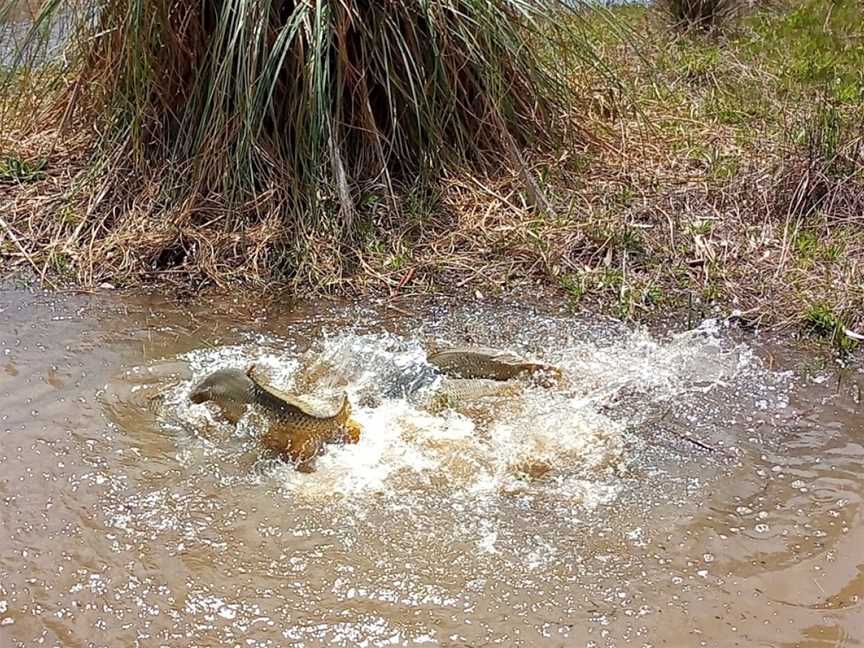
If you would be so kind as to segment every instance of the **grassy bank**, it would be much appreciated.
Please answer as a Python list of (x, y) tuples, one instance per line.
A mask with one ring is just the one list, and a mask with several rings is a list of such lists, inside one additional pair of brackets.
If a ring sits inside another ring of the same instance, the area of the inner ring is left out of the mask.
[[(537, 285), (554, 287), (574, 308), (603, 308), (619, 316), (637, 319), (679, 308), (738, 310), (746, 320), (811, 332), (845, 348), (853, 343), (843, 330), (864, 332), (864, 7), (854, 0), (803, 0), (752, 10), (717, 29), (681, 32), (656, 10), (639, 7), (581, 11), (572, 30), (593, 47), (596, 57), (586, 58), (582, 48), (537, 51), (565, 73), (573, 96), (566, 105), (547, 100), (543, 121), (532, 115), (531, 130), (544, 123), (566, 135), (538, 146), (538, 133), (513, 130), (522, 152), (514, 152), (498, 137), (487, 151), (499, 164), (443, 164), (435, 182), (389, 191), (386, 184), (367, 180), (354, 184), (350, 236), (332, 237), (325, 229), (306, 231), (302, 259), (290, 253), (296, 234), (272, 206), (273, 195), (261, 195), (255, 217), (238, 228), (238, 216), (216, 200), (198, 202), (180, 216), (166, 207), (166, 176), (182, 184), (182, 173), (155, 173), (144, 183), (125, 166), (93, 168), (96, 133), (88, 121), (53, 114), (37, 132), (7, 122), (0, 136), (0, 253), (7, 271), (26, 265), (53, 282), (134, 286), (169, 282), (183, 285), (292, 283), (301, 291), (411, 293), (440, 290), (496, 292)], [(507, 113), (525, 120), (528, 104)], [(116, 193), (133, 184), (133, 198)], [(339, 213), (338, 191), (330, 208)]]

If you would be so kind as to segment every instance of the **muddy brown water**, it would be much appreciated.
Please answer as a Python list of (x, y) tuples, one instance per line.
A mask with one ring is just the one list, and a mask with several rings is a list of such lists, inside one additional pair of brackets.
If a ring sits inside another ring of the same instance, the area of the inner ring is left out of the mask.
[[(0, 646), (392, 646), (860, 646), (864, 641), (864, 425), (860, 371), (707, 321), (694, 331), (664, 334), (510, 306), (409, 307), (409, 316), (386, 308), (288, 303), (271, 309), (230, 299), (181, 305), (163, 297), (57, 296), (10, 290), (0, 292)], [(313, 375), (320, 392), (348, 390), (365, 433), (358, 447), (331, 448), (314, 474), (301, 474), (261, 453), (255, 441), (260, 422), (251, 413), (232, 429), (186, 398), (190, 383), (216, 366), (239, 366), (258, 361), (276, 383), (291, 389)], [(482, 402), (470, 412), (435, 411), (391, 388), (424, 367), (424, 348), (464, 340), (508, 346), (563, 367), (569, 381), (551, 390), (528, 386), (517, 400)], [(551, 470), (533, 478), (517, 469), (526, 462), (544, 463)]]

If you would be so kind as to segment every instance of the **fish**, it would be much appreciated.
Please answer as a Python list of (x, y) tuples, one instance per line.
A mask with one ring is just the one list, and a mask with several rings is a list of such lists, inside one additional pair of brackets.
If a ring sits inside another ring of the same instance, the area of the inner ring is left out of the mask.
[(515, 395), (521, 391), (521, 387), (518, 383), (484, 379), (473, 379), (443, 378), (435, 396), (451, 405), (483, 398), (500, 396)]
[(189, 398), (195, 404), (214, 402), (228, 421), (236, 424), (248, 406), (254, 406), (268, 421), (268, 429), (262, 438), (262, 445), (287, 458), (302, 472), (311, 472), (314, 468), (315, 459), (325, 451), (325, 443), (356, 443), (360, 441), (361, 426), (351, 418), (351, 407), (348, 397), (344, 394), (339, 410), (331, 414), (321, 414), (311, 405), (300, 398), (281, 391), (265, 383), (255, 375), (255, 364), (244, 370), (229, 368), (217, 370), (206, 377), (191, 390)]
[(444, 377), (434, 389), (427, 393), (423, 403), (433, 413), (447, 409), (451, 409), (474, 418), (486, 419), (490, 417), (494, 418), (491, 408), (504, 404), (521, 393), (524, 385), (516, 381), (499, 381), (487, 379), (470, 379), (450, 378)]
[(434, 366), (444, 375), (464, 379), (480, 379), (506, 381), (525, 375), (545, 375), (560, 378), (562, 373), (558, 368), (542, 363), (527, 360), (509, 351), (483, 347), (459, 347), (433, 353), (428, 356), (428, 362)]

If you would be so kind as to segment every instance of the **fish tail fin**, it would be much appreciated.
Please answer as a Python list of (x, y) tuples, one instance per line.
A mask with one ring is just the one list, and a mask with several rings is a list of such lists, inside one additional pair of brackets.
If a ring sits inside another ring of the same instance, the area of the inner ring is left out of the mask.
[(543, 387), (549, 388), (562, 385), (565, 377), (564, 373), (560, 368), (553, 365), (541, 364), (537, 364), (532, 367), (531, 372), (535, 378), (537, 384)]
[(565, 374), (561, 368), (553, 365), (547, 367), (547, 371), (549, 372), (551, 378), (550, 383), (551, 381), (550, 387), (556, 386), (564, 386), (566, 382)]
[(337, 419), (340, 424), (344, 424), (348, 421), (351, 414), (351, 406), (347, 394), (345, 394), (340, 408), (337, 414)]
[(355, 443), (359, 442), (361, 431), (361, 426), (354, 419), (350, 418), (352, 409), (347, 394), (343, 398), (343, 402), (338, 414), (337, 418), (343, 430), (344, 438), (344, 443)]
[(354, 419), (349, 419), (344, 425), (344, 433), (345, 443), (354, 444), (359, 442), (362, 430), (361, 426)]

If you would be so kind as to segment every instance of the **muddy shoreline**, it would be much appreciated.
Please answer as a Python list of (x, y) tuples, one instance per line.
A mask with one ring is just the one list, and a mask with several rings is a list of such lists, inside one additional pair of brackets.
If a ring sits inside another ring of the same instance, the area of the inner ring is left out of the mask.
[[(192, 213), (152, 203), (168, 175), (156, 168), (144, 180), (136, 169), (115, 167), (94, 186), (86, 185), (99, 152), (87, 119), (71, 123), (61, 134), (53, 118), (0, 133), (0, 150), (9, 168), (0, 172), (0, 208), (6, 223), (0, 245), (4, 273), (32, 272), (55, 285), (138, 287), (153, 285), (188, 295), (218, 284), (229, 290), (266, 293), (288, 287), (297, 294), (389, 297), (393, 295), (508, 295), (520, 290), (623, 319), (648, 322), (667, 313), (740, 313), (757, 326), (813, 336), (846, 351), (857, 345), (845, 332), (864, 334), (864, 243), (860, 97), (856, 96), (862, 49), (851, 25), (860, 23), (860, 4), (844, 1), (832, 11), (812, 0), (802, 0), (747, 12), (727, 30), (713, 35), (675, 34), (655, 11), (633, 5), (611, 9), (624, 32), (606, 29), (609, 15), (588, 11), (583, 27), (622, 88), (588, 68), (574, 76), (572, 118), (586, 134), (557, 153), (527, 147), (524, 161), (548, 195), (549, 210), (538, 210), (526, 193), (524, 174), (507, 162), (484, 173), (455, 167), (422, 195), (408, 194), (393, 213), (376, 189), (357, 191), (358, 207), (351, 229), (322, 232), (299, 254), (295, 217), (233, 208), (217, 202)], [(637, 44), (626, 38), (628, 29), (645, 36)], [(98, 208), (89, 203), (93, 195), (103, 196)]]

